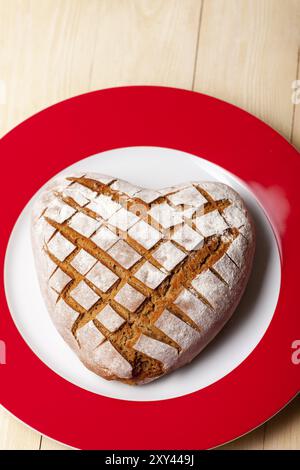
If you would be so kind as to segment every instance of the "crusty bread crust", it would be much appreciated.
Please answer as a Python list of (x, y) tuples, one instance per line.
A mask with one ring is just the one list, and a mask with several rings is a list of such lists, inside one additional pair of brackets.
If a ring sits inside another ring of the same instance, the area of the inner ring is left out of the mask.
[(145, 384), (188, 363), (215, 337), (232, 315), (242, 296), (250, 274), (255, 248), (255, 232), (253, 222), (241, 197), (229, 186), (214, 182), (194, 182), (159, 190), (146, 190), (109, 176), (94, 174), (79, 174), (49, 182), (35, 205), (32, 216), (32, 244), (41, 290), (51, 317), (59, 333), (76, 353), (87, 368), (108, 380), (119, 380), (129, 384)]

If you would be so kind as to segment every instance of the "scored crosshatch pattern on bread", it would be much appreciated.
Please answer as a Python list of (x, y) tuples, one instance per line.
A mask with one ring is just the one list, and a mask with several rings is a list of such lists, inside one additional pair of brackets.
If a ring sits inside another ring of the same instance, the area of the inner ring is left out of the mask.
[[(40, 243), (47, 266), (47, 280), (53, 309), (66, 303), (66, 315), (72, 310), (73, 323), (70, 330), (84, 364), (106, 378), (119, 379), (129, 383), (144, 383), (166, 373), (193, 345), (203, 341), (211, 325), (219, 322), (222, 315), (222, 303), (230, 302), (231, 291), (244, 272), (242, 262), (253, 241), (251, 223), (240, 199), (225, 184), (217, 187), (218, 199), (213, 198), (216, 183), (190, 183), (161, 190), (146, 190), (115, 178), (94, 174), (66, 177), (64, 183), (54, 188), (46, 206), (41, 203), (41, 210), (36, 223), (40, 231), (49, 232), (49, 237)], [(62, 336), (64, 320), (60, 319), (59, 325)], [(65, 324), (71, 324), (67, 318)]]

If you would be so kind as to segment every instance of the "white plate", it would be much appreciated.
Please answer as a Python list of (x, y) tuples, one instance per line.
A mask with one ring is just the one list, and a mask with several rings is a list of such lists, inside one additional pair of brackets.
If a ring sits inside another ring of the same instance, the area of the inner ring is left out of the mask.
[(166, 376), (147, 385), (135, 387), (116, 382), (108, 382), (86, 369), (60, 336), (51, 321), (40, 292), (34, 265), (30, 236), (30, 213), (36, 195), (30, 201), (21, 213), (11, 235), (5, 261), (5, 288), (10, 310), (17, 327), (25, 340), (38, 357), (54, 371), (77, 386), (101, 395), (127, 400), (145, 401), (166, 399), (181, 396), (203, 388), (222, 378), (238, 366), (252, 352), (263, 336), (271, 322), (279, 294), (281, 273), (279, 252), (273, 231), (263, 210), (250, 189), (238, 178), (220, 167), (201, 158), (182, 152), (170, 149), (154, 147), (131, 147), (112, 150), (86, 158), (64, 170), (61, 174), (67, 174), (73, 171), (93, 171), (119, 177), (141, 186), (153, 188), (165, 187), (191, 180), (206, 180), (223, 182), (230, 185), (243, 197), (255, 220), (257, 233), (257, 247), (252, 274), (245, 295), (229, 323), (209, 346), (190, 364)]

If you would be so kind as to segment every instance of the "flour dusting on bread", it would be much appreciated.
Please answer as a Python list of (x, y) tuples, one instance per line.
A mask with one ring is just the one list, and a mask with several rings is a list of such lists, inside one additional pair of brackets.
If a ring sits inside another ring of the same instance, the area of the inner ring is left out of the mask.
[(158, 378), (191, 361), (216, 335), (232, 315), (244, 291), (251, 269), (255, 243), (253, 223), (241, 197), (227, 185), (215, 182), (193, 182), (162, 189), (144, 189), (114, 177), (91, 173), (61, 177), (48, 184), (35, 205), (32, 226), (33, 247), (41, 289), (53, 321), (62, 336), (88, 368), (103, 378), (119, 380), (131, 384), (143, 384)]

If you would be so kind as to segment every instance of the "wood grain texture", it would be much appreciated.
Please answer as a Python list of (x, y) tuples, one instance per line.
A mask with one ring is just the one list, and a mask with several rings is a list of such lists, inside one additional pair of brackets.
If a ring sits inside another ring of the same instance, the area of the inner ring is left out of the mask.
[[(265, 120), (300, 148), (300, 106), (292, 103), (292, 82), (299, 76), (300, 20), (300, 0), (151, 0), (9, 0), (0, 0), (0, 136), (27, 117), (51, 104), (74, 95), (105, 87), (135, 84), (148, 84), (174, 86), (201, 91), (236, 104)], [(285, 449), (300, 448), (300, 397), (264, 426), (221, 448), (226, 449)], [(68, 448), (41, 436), (16, 420), (4, 410), (0, 408), (0, 449), (63, 449)]]
[(36, 432), (32, 430), (16, 419), (0, 406), (0, 450), (12, 450), (16, 449), (23, 450), (38, 450), (40, 445), (41, 440), (41, 436)]
[(63, 444), (61, 444), (53, 440), (46, 437), (42, 437), (41, 440), (41, 446), (40, 450), (70, 450), (71, 448)]
[(291, 134), (293, 107), (291, 99), (291, 86), (296, 77), (298, 50), (300, 39), (300, 2), (295, 0), (222, 0), (206, 0), (204, 4), (199, 42), (195, 83), (195, 90), (216, 96), (249, 111), (268, 123), (289, 139)]
[(134, 84), (157, 84), (189, 88), (192, 82), (197, 42), (199, 15), (201, 4), (198, 0), (156, 0), (30, 0), (0, 0), (0, 60), (1, 80), (6, 84), (7, 102), (2, 108), (1, 135), (32, 114), (56, 102), (84, 92), (107, 87)]

